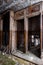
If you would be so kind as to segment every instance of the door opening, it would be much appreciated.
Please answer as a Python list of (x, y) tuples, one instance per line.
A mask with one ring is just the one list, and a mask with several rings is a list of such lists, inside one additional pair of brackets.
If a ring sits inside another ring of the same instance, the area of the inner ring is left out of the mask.
[(25, 52), (24, 40), (24, 19), (20, 20), (17, 20), (17, 49), (23, 52)]
[(28, 50), (34, 54), (39, 57), (41, 56), (41, 52), (40, 39), (40, 15), (38, 16), (32, 17), (28, 19), (29, 23), (28, 30), (29, 28), (29, 31), (28, 34), (29, 32), (28, 37)]
[(3, 17), (3, 30), (2, 37), (3, 35), (2, 40), (2, 45), (3, 47), (7, 47), (9, 44), (9, 23), (10, 25), (9, 18), (10, 20), (9, 16), (9, 12), (7, 12)]

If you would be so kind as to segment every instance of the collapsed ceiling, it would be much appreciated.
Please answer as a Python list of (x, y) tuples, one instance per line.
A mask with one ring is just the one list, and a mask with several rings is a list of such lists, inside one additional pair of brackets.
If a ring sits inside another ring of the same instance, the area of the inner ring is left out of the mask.
[(36, 2), (40, 0), (1, 0), (0, 1), (0, 13), (1, 13), (6, 10), (9, 9), (13, 9), (15, 12), (28, 6), (32, 3), (34, 3), (34, 1)]

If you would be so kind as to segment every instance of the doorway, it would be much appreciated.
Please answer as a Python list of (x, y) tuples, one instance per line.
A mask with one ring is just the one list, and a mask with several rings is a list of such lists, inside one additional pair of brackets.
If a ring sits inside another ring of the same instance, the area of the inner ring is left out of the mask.
[(28, 23), (29, 27), (28, 25), (29, 32), (28, 30), (28, 50), (34, 54), (38, 57), (42, 56), (41, 55), (41, 51), (40, 38), (40, 15), (38, 16), (32, 17), (27, 20), (29, 21)]
[(24, 40), (24, 19), (20, 19), (22, 20), (17, 20), (17, 49), (23, 52), (25, 52)]
[(6, 48), (9, 44), (9, 33), (10, 23), (9, 18), (10, 20), (9, 12), (7, 12), (3, 17), (3, 28), (2, 39), (2, 43), (3, 49), (4, 51), (4, 46)]

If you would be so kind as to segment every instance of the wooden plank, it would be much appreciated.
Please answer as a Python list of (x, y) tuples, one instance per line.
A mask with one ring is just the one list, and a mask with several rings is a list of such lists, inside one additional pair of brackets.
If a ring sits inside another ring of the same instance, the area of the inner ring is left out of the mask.
[(43, 15), (42, 17), (42, 50), (43, 48)]
[(24, 10), (22, 10), (15, 13), (15, 19), (19, 18), (20, 17), (24, 16)]
[(31, 17), (31, 16), (35, 16), (40, 14), (40, 3), (30, 6), (28, 6), (28, 7), (15, 13), (15, 19), (20, 19), (24, 18), (24, 11), (26, 11), (26, 16)]
[(32, 5), (27, 8), (27, 14), (29, 14), (35, 12), (40, 11), (40, 4), (36, 4), (38, 5)]

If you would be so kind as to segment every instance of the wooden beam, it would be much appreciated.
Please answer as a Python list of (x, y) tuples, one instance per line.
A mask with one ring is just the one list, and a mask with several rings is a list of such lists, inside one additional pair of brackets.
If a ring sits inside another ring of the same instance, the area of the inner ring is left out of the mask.
[(25, 38), (25, 48), (27, 54), (28, 48), (28, 18), (26, 16), (26, 10), (24, 10), (24, 26)]

